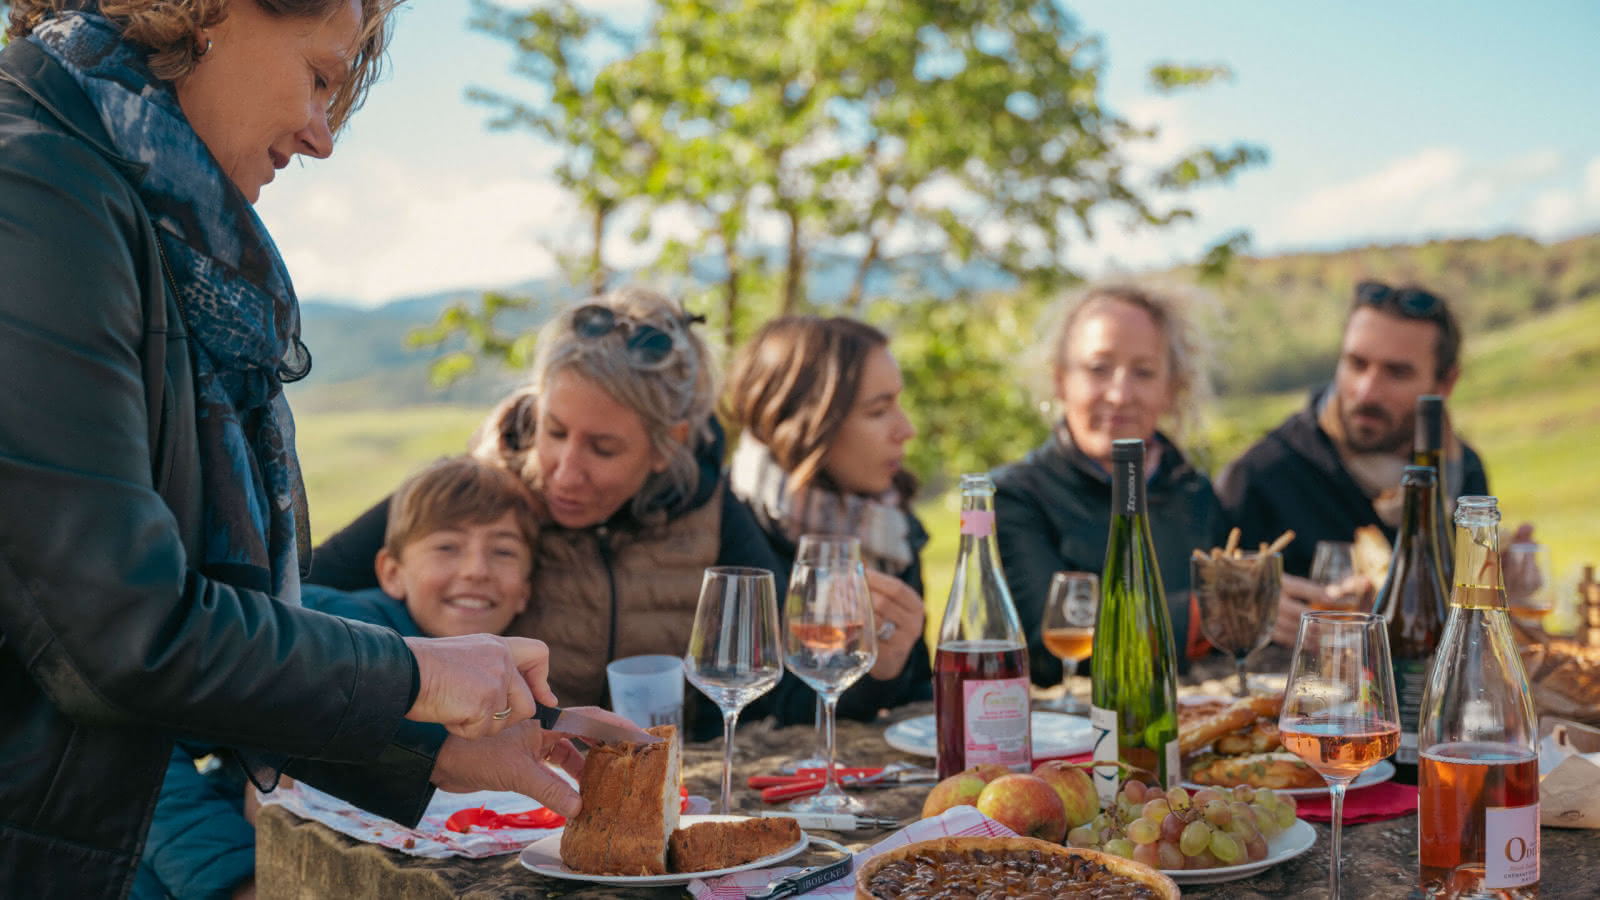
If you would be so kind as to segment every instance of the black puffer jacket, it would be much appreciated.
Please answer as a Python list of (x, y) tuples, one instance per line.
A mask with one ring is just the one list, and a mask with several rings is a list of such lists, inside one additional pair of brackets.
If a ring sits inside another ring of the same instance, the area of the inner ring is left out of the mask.
[[(1062, 428), (1022, 460), (995, 471), (997, 532), (1001, 562), (1028, 639), (1032, 680), (1042, 687), (1060, 683), (1063, 665), (1042, 645), (1041, 618), (1052, 574), (1064, 570), (1101, 572), (1104, 566), (1110, 522), (1111, 486), (1107, 473), (1065, 438)], [(1171, 618), (1180, 671), (1187, 670), (1185, 651), (1189, 626), (1189, 554), (1194, 548), (1217, 546), (1225, 540), (1228, 526), (1208, 478), (1189, 464), (1174, 444), (1157, 432), (1156, 439), (1162, 449), (1160, 463), (1147, 481), (1148, 518)]]
[[(22, 39), (0, 51), (0, 355), (7, 383), (0, 393), (0, 761), (0, 894), (19, 897), (93, 898), (126, 896), (175, 736), (329, 761), (296, 772), (307, 780), (392, 818), (414, 821), (426, 805), (437, 730), (401, 728), (415, 691), (415, 663), (398, 634), (301, 609), (209, 579), (187, 565), (200, 554), (200, 489), (191, 352), (179, 310), (165, 282), (155, 234), (131, 183), (143, 168), (114, 154), (97, 114), (74, 80), (34, 45)], [(422, 745), (390, 742), (425, 735)]]
[[(1308, 404), (1251, 447), (1220, 473), (1217, 483), (1218, 495), (1231, 520), (1241, 528), (1243, 546), (1274, 540), (1286, 530), (1293, 529), (1296, 536), (1283, 551), (1285, 573), (1302, 577), (1308, 577), (1318, 540), (1350, 541), (1359, 526), (1377, 525), (1392, 544), (1397, 530), (1380, 520), (1370, 499), (1345, 469), (1330, 438), (1317, 423), (1317, 410), (1329, 386), (1312, 392)], [(1488, 494), (1487, 475), (1478, 453), (1462, 443), (1462, 495)]]

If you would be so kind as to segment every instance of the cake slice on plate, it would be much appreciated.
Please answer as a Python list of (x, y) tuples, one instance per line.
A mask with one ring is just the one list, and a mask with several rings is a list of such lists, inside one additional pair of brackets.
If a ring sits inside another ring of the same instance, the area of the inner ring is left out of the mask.
[(634, 876), (667, 874), (667, 840), (677, 828), (680, 803), (680, 760), (674, 725), (661, 725), (647, 730), (663, 740), (653, 744), (628, 743), (595, 745), (590, 750), (578, 785), (583, 808), (565, 825), (560, 842), (560, 859), (571, 870), (591, 874)]

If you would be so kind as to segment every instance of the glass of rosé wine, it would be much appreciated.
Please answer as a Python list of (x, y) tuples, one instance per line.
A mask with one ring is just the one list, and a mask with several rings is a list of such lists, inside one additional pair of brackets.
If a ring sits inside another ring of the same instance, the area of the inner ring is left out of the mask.
[(1309, 612), (1302, 615), (1279, 722), (1281, 743), (1324, 777), (1331, 792), (1330, 899), (1338, 900), (1342, 807), (1347, 785), (1360, 774), (1397, 750), (1400, 733), (1398, 711), (1386, 623), (1382, 616), (1353, 612)]

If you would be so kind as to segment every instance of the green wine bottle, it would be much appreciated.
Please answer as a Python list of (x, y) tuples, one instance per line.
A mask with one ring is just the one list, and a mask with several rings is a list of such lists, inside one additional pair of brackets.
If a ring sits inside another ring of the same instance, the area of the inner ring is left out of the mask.
[(1442, 395), (1424, 394), (1417, 398), (1412, 464), (1420, 466), (1429, 466), (1435, 470), (1437, 485), (1433, 500), (1433, 525), (1437, 533), (1443, 579), (1447, 590), (1453, 585), (1454, 545), (1454, 533), (1448, 511), (1453, 508), (1455, 498), (1448, 497), (1448, 485), (1444, 464), (1444, 412)]
[(1091, 723), (1093, 727), (1095, 762), (1119, 761), (1137, 769), (1130, 772), (1114, 766), (1096, 766), (1093, 777), (1103, 808), (1112, 805), (1124, 777), (1132, 777), (1166, 789), (1179, 781), (1175, 642), (1147, 517), (1143, 440), (1116, 440), (1113, 445), (1111, 525), (1101, 582), (1102, 593), (1093, 642)]

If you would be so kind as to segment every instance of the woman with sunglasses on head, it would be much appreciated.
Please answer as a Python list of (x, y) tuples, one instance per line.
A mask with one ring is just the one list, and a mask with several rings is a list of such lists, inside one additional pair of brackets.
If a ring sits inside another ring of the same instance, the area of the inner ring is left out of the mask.
[[(706, 347), (683, 308), (652, 291), (628, 287), (588, 300), (554, 317), (539, 333), (536, 358), (529, 382), (498, 405), (475, 438), (473, 453), (517, 471), (547, 506), (552, 523), (541, 531), (535, 550), (532, 602), (506, 633), (538, 637), (552, 648), (551, 686), (564, 703), (603, 704), (607, 697), (606, 664), (639, 653), (682, 655), (687, 646), (704, 568), (717, 564), (773, 569), (781, 588), (786, 576), (749, 513), (727, 489), (722, 472), (724, 434), (712, 414), (718, 378)], [(373, 586), (370, 559), (383, 539), (386, 500), (318, 548), (310, 580), (348, 590)], [(695, 740), (720, 734), (721, 714), (696, 692), (689, 731)], [(759, 718), (768, 698), (752, 707), (750, 719)]]
[(254, 749), (236, 753), (256, 782), (270, 788), (282, 770), (403, 823), (418, 820), (435, 784), (466, 790), (508, 783), (571, 814), (577, 794), (542, 764), (551, 742), (529, 721), (536, 697), (549, 703), (546, 649), (539, 641), (493, 637), (414, 639), (299, 608), (301, 564), (309, 561), (304, 495), (282, 383), (304, 377), (310, 366), (289, 273), (253, 207), (263, 189), (297, 155), (323, 158), (379, 72), (392, 0), (13, 0), (0, 71), (0, 349), (9, 377), (0, 397), (0, 812), (0, 868), (8, 897), (127, 897), (174, 738)]
[[(901, 466), (906, 444), (916, 433), (899, 402), (903, 384), (886, 335), (870, 325), (843, 317), (787, 316), (767, 322), (740, 352), (731, 370), (726, 403), (730, 422), (743, 430), (729, 473), (732, 490), (754, 515), (785, 569), (792, 567), (800, 538), (806, 534), (846, 534), (859, 538), (879, 626), (878, 657), (874, 668), (841, 696), (837, 714), (870, 721), (881, 709), (931, 697), (931, 670), (923, 634), (924, 614), (920, 554), (929, 537), (911, 509), (917, 481)], [(784, 696), (776, 713), (781, 725), (811, 720), (814, 709), (807, 696), (798, 692)]]
[(1197, 337), (1181, 299), (1131, 284), (1091, 286), (1066, 297), (1059, 305), (1041, 350), (1048, 361), (1038, 369), (1050, 372), (1050, 392), (1059, 411), (1049, 438), (1025, 457), (995, 471), (997, 536), (1002, 564), (1027, 636), (1033, 684), (1046, 687), (1062, 683), (1062, 664), (1043, 644), (1041, 623), (1052, 573), (1064, 570), (1099, 572), (1104, 565), (1110, 523), (1112, 442), (1135, 437), (1145, 441), (1148, 515), (1182, 669), (1187, 669), (1188, 656), (1203, 647), (1189, 597), (1189, 552), (1223, 544), (1228, 527), (1207, 475), (1192, 466), (1160, 425), (1179, 424), (1193, 412), (1194, 397), (1204, 384)]

